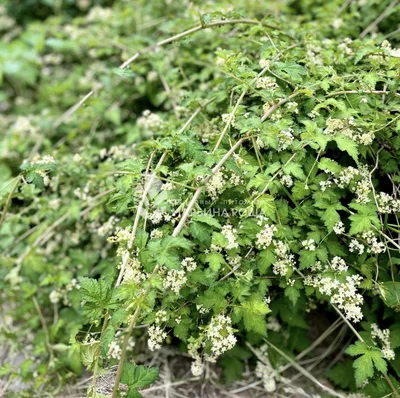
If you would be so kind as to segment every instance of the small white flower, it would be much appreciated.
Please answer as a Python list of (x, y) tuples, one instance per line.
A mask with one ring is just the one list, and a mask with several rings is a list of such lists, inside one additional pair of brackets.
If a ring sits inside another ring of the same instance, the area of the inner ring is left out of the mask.
[(272, 243), (272, 239), (274, 234), (277, 230), (277, 228), (273, 225), (266, 224), (262, 230), (256, 235), (257, 240), (256, 242), (256, 246), (265, 249)]
[(281, 184), (289, 188), (293, 186), (293, 180), (291, 176), (289, 175), (283, 175), (280, 179)]
[(148, 330), (149, 337), (148, 342), (148, 346), (151, 351), (153, 351), (161, 348), (161, 345), (167, 336), (167, 332), (166, 334), (161, 327), (157, 326), (150, 326)]
[(166, 275), (164, 279), (163, 280), (163, 288), (166, 289), (170, 289), (176, 293), (177, 294), (178, 294), (187, 281), (187, 278), (185, 274), (185, 271), (181, 270), (170, 269), (172, 270), (168, 270)]
[(238, 244), (236, 241), (236, 234), (237, 232), (235, 228), (233, 228), (233, 226), (228, 224), (228, 225), (223, 226), (221, 232), (225, 237), (228, 241), (228, 243), (226, 247), (226, 249), (230, 250), (231, 249), (238, 248), (239, 245)]
[(364, 253), (364, 249), (365, 249), (364, 245), (359, 242), (355, 239), (352, 239), (349, 246), (349, 251), (352, 252), (356, 252), (361, 255), (362, 254)]
[(345, 228), (343, 223), (339, 221), (340, 222), (338, 222), (333, 226), (333, 230), (335, 233), (335, 234), (339, 235), (345, 233)]
[(305, 250), (311, 251), (315, 251), (316, 250), (315, 241), (313, 239), (310, 239), (302, 241), (302, 245), (304, 246)]
[(256, 88), (272, 90), (275, 90), (279, 88), (279, 87), (277, 84), (275, 79), (271, 77), (267, 76), (265, 77), (261, 77), (257, 78), (256, 83)]
[(280, 131), (278, 134), (278, 152), (285, 150), (291, 145), (294, 140), (293, 131), (293, 129), (289, 128), (290, 129)]

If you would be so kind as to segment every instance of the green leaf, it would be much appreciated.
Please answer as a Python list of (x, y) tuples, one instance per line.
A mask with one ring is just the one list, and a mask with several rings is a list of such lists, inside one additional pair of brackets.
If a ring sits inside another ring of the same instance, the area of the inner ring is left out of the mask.
[(350, 235), (354, 235), (371, 229), (371, 225), (378, 227), (380, 226), (380, 222), (377, 216), (376, 211), (376, 207), (368, 205), (364, 205), (352, 204), (351, 207), (359, 211), (357, 213), (352, 215), (348, 218), (351, 220), (351, 227), (349, 233)]
[(209, 246), (211, 239), (211, 235), (212, 231), (210, 230), (210, 226), (207, 225), (202, 223), (193, 221), (189, 226), (190, 232), (194, 239)]
[(121, 77), (135, 77), (136, 75), (131, 69), (125, 68), (115, 68), (111, 71)]
[(273, 196), (267, 194), (263, 194), (256, 202), (256, 207), (261, 210), (264, 214), (264, 215), (268, 217), (273, 218), (275, 217), (275, 212), (276, 210)]
[(259, 300), (255, 298), (250, 298), (249, 300), (243, 303), (240, 307), (236, 307), (234, 311), (238, 317), (243, 319), (244, 325), (246, 330), (255, 332), (260, 334), (265, 335), (266, 329), (265, 315), (271, 311), (268, 306), (264, 301)]
[(94, 342), (96, 343), (80, 344), (80, 357), (83, 365), (89, 370), (93, 369), (96, 363), (99, 347), (100, 343), (98, 342)]
[[(125, 398), (142, 398), (142, 394), (138, 391), (137, 390), (137, 389), (132, 387), (128, 387), (128, 390), (126, 395)], [(108, 395), (107, 397), (109, 397)]]
[(359, 341), (347, 348), (346, 353), (352, 356), (362, 355), (353, 362), (353, 366), (355, 370), (356, 385), (361, 386), (363, 382), (369, 378), (373, 377), (374, 371), (374, 367), (383, 374), (387, 374), (387, 364), (383, 357), (382, 352), (378, 349), (374, 347), (369, 347), (366, 343)]
[(306, 178), (305, 174), (304, 173), (300, 164), (291, 162), (283, 167), (282, 169), (285, 174), (289, 174), (292, 175), (300, 180), (305, 180)]
[(221, 225), (216, 218), (212, 217), (211, 215), (205, 214), (194, 214), (192, 217), (193, 220), (196, 221), (215, 227), (216, 229), (220, 229), (221, 227)]
[(180, 254), (183, 249), (189, 250), (194, 244), (186, 238), (182, 237), (177, 237), (167, 236), (162, 239), (162, 241), (158, 240), (151, 241), (148, 245), (148, 249), (152, 256), (159, 265), (164, 265), (170, 268), (180, 269)]
[(318, 168), (322, 170), (327, 170), (332, 172), (336, 174), (337, 173), (338, 173), (342, 170), (342, 166), (341, 166), (335, 161), (328, 158), (322, 158), (319, 162), (318, 164)]
[(340, 134), (336, 134), (334, 138), (340, 150), (346, 152), (353, 158), (355, 162), (358, 162), (358, 146), (354, 141), (349, 138), (345, 136)]
[(273, 251), (269, 248), (262, 250), (259, 254), (257, 258), (257, 266), (260, 272), (260, 274), (265, 274), (266, 272), (275, 261), (276, 259)]
[(300, 291), (294, 286), (289, 286), (285, 288), (285, 296), (288, 297), (291, 302), (292, 302), (293, 306), (295, 306), (300, 296)]
[(299, 257), (300, 267), (302, 269), (309, 268), (315, 264), (316, 260), (316, 253), (315, 251), (301, 250), (300, 253), (300, 259)]
[(321, 217), (324, 222), (325, 226), (327, 227), (328, 231), (332, 231), (333, 227), (336, 223), (340, 221), (340, 216), (338, 212), (336, 210), (335, 206), (329, 206), (323, 212)]
[(371, 357), (367, 355), (363, 355), (357, 359), (353, 362), (353, 367), (355, 370), (355, 374), (356, 384), (359, 388), (361, 386), (363, 382), (369, 378), (373, 377), (374, 371), (372, 358)]
[(279, 71), (283, 71), (290, 77), (293, 82), (300, 82), (303, 80), (303, 76), (307, 74), (307, 72), (305, 68), (295, 62), (285, 62), (287, 63), (280, 62), (276, 62), (274, 65), (276, 70)]
[(94, 321), (98, 321), (102, 314), (105, 308), (108, 304), (111, 297), (111, 289), (109, 284), (107, 284), (105, 280), (101, 279), (98, 280), (90, 278), (84, 277), (79, 278), (80, 283), (80, 287), (79, 291), (81, 299), (83, 306), (83, 312), (89, 319)]
[(393, 308), (400, 308), (400, 282), (395, 282), (389, 281), (387, 282), (383, 282), (380, 289), (382, 298), (387, 306)]
[(225, 264), (225, 261), (223, 255), (219, 253), (214, 252), (212, 253), (207, 253), (205, 257), (205, 260), (208, 264), (209, 262), (210, 267), (214, 272), (218, 272), (222, 264)]
[(361, 355), (367, 352), (368, 352), (368, 347), (366, 343), (360, 341), (356, 341), (355, 344), (350, 345), (347, 349), (346, 352), (348, 355), (355, 356)]
[(344, 362), (338, 363), (332, 368), (325, 372), (326, 376), (331, 380), (337, 385), (343, 389), (347, 389), (354, 385), (354, 372), (351, 359)]
[(153, 383), (158, 377), (159, 372), (158, 368), (150, 368), (140, 365), (134, 365), (128, 362), (126, 362), (123, 367), (122, 377), (121, 378), (121, 382), (128, 385), (131, 388), (141, 388), (149, 385)]

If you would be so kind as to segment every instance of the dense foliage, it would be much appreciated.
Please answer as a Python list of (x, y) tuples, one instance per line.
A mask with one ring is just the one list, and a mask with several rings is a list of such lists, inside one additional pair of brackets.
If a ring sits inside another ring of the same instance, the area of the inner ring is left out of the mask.
[[(321, 396), (398, 397), (400, 386), (400, 260), (399, 189), (400, 124), (399, 59), (395, 30), (400, 8), (397, 2), (377, 1), (329, 2), (305, 0), (261, 7), (259, 2), (240, 2), (235, 9), (223, 1), (204, 3), (136, 1), (93, 2), (81, 1), (22, 1), (0, 5), (1, 50), (0, 55), (0, 123), (3, 134), (0, 155), (1, 342), (24, 356), (18, 366), (3, 364), (0, 374), (11, 382), (16, 379), (26, 383), (25, 391), (9, 392), (9, 396), (54, 396), (88, 370), (94, 376), (88, 388), (88, 397), (106, 397), (98, 391), (97, 379), (113, 367), (117, 369), (112, 396), (140, 397), (140, 390), (157, 380), (157, 369), (134, 362), (140, 354), (170, 346), (192, 357), (192, 375), (204, 378), (210, 365), (222, 369), (221, 381), (229, 383), (240, 378), (248, 365), (268, 392), (279, 391), (288, 383), (285, 372), (290, 367), (319, 385)], [(322, 384), (312, 375), (317, 371), (331, 382)], [(310, 367), (296, 362), (318, 356)]]

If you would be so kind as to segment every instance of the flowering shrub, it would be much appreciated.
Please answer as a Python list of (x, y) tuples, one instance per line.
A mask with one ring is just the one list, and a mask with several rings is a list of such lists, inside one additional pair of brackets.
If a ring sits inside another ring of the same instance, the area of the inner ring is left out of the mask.
[[(0, 60), (5, 85), (0, 93), (1, 125), (5, 133), (1, 150), (1, 236), (2, 340), (15, 351), (23, 349), (24, 355), (19, 369), (5, 363), (0, 371), (11, 380), (18, 377), (27, 383), (29, 390), (53, 393), (86, 369), (92, 373), (88, 397), (140, 397), (140, 390), (157, 380), (157, 369), (138, 364), (141, 353), (177, 346), (191, 358), (191, 373), (198, 378), (207, 377), (209, 367), (218, 366), (226, 383), (242, 378), (247, 366), (268, 393), (287, 388), (287, 394), (303, 395), (304, 389), (294, 389), (285, 372), (291, 367), (330, 396), (398, 396), (400, 371), (400, 288), (398, 160), (400, 153), (399, 50), (384, 27), (398, 5), (358, 1), (343, 7), (336, 0), (305, 11), (311, 1), (302, 1), (268, 18), (245, 1), (243, 12), (229, 10), (223, 2), (207, 4), (196, 28), (189, 24), (197, 18), (198, 7), (191, 3), (187, 10), (172, 2), (167, 11), (142, 1), (143, 18), (122, 0), (110, 8), (88, 7), (87, 14), (73, 18), (53, 17), (23, 29), (1, 8), (2, 19), (10, 18), (3, 36), (8, 57)], [(110, 395), (99, 393), (98, 378), (116, 368)], [(381, 32), (374, 20), (383, 13)], [(318, 348), (329, 339), (322, 356)], [(317, 379), (313, 374), (318, 364), (321, 369)], [(187, 21), (168, 20), (170, 15)], [(322, 376), (332, 383), (319, 382)]]

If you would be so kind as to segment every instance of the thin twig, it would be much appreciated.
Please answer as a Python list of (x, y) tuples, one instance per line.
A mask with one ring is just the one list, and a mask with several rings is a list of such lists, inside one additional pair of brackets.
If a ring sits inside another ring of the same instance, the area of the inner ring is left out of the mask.
[[(279, 30), (276, 26), (264, 23), (259, 21), (247, 19), (234, 19), (228, 20), (218, 21), (207, 24), (202, 24), (166, 39), (160, 41), (143, 49), (135, 54), (119, 66), (120, 70), (127, 67), (139, 58), (142, 54), (178, 40), (202, 30), (208, 28), (218, 27), (226, 25), (239, 24), (248, 24), (265, 26), (275, 30)], [(59, 126), (64, 122), (74, 113), (96, 92), (93, 90), (87, 94), (77, 103), (67, 110), (61, 117), (57, 119), (53, 126), (57, 127)], [(283, 32), (281, 33), (289, 37), (291, 36)]]
[(340, 95), (351, 94), (375, 94), (379, 95), (386, 94), (392, 94), (396, 96), (400, 96), (400, 93), (388, 91), (386, 90), (345, 90), (341, 91), (335, 92), (329, 94), (324, 97), (327, 98)]
[(310, 380), (313, 382), (323, 390), (332, 395), (340, 398), (344, 398), (344, 395), (338, 393), (323, 384), (317, 380), (314, 376), (301, 366), (298, 364), (285, 353), (270, 342), (267, 340), (265, 340), (267, 344), (277, 351), (279, 354), (292, 364), (293, 368), (294, 367), (305, 376)]
[(49, 353), (50, 359), (50, 361), (52, 361), (54, 356), (53, 351), (50, 340), (50, 335), (49, 330), (47, 326), (46, 321), (44, 317), (36, 297), (33, 296), (32, 298), (34, 305), (39, 317), (45, 336), (45, 340), (47, 349)]
[(398, 2), (398, 0), (393, 0), (389, 5), (373, 22), (364, 29), (360, 35), (361, 38), (365, 37), (368, 33), (374, 29), (387, 15), (393, 8), (397, 6)]

